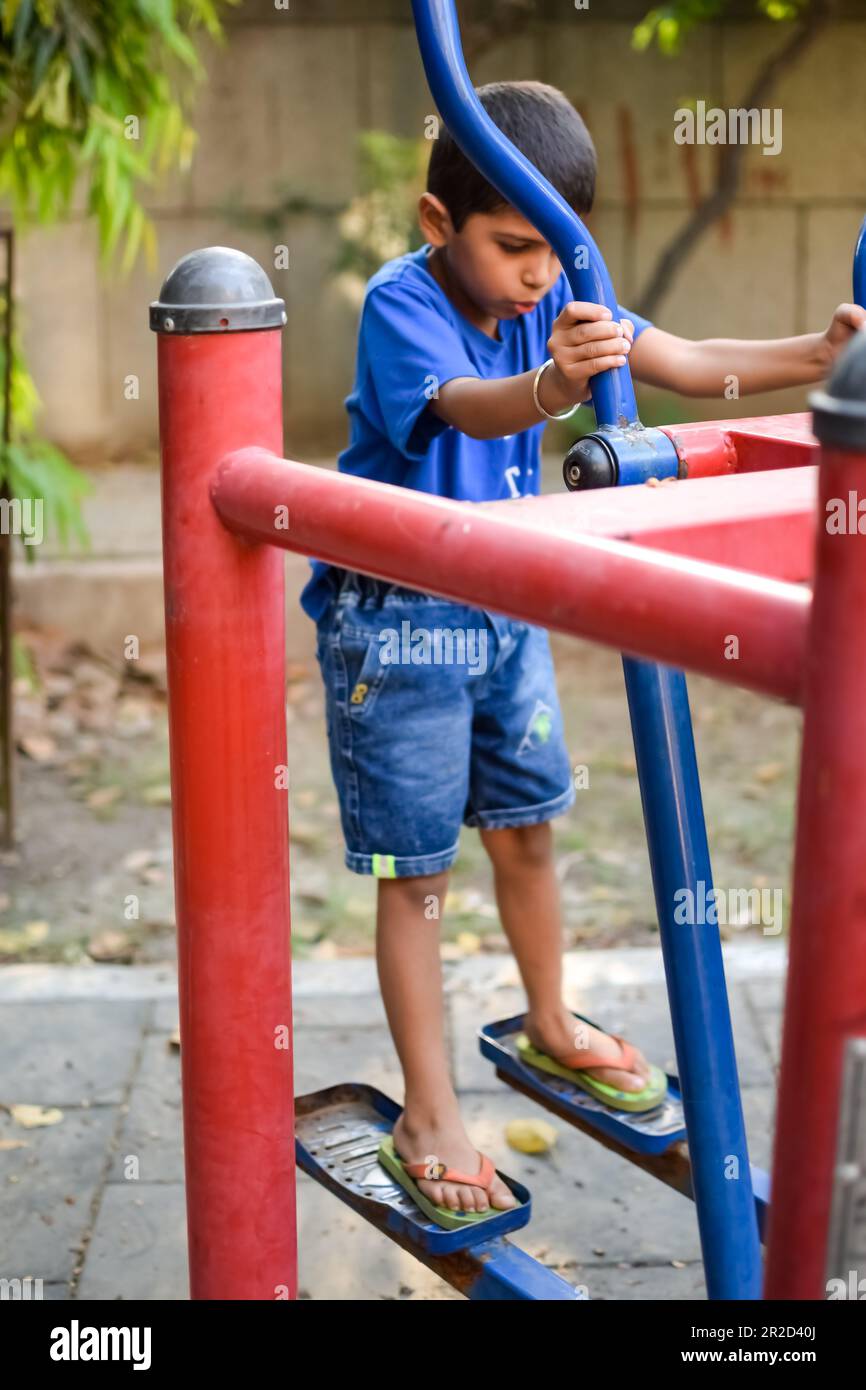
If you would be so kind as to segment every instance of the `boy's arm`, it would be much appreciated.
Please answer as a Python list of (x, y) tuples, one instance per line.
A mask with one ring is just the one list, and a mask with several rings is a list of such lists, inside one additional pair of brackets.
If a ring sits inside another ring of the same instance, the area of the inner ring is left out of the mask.
[[(555, 415), (587, 399), (591, 377), (609, 368), (624, 365), (631, 350), (632, 324), (613, 322), (609, 310), (596, 304), (571, 302), (558, 317), (547, 345), (554, 362), (543, 374), (538, 386), (538, 399), (546, 411)], [(514, 434), (536, 425), (544, 418), (536, 408), (533, 396), (533, 384), (537, 368), (516, 376), (503, 378), (454, 377), (441, 386), (429, 407), (434, 414), (461, 432), (477, 439), (492, 439)]]
[(712, 339), (693, 341), (675, 336), (653, 326), (646, 328), (638, 337), (631, 356), (631, 369), (637, 380), (689, 396), (724, 396), (733, 376), (737, 379), (738, 395), (802, 385), (821, 380), (828, 374), (837, 355), (856, 331), (866, 325), (866, 311), (855, 305), (843, 304), (837, 308), (826, 332), (772, 340)]
[[(648, 325), (633, 344), (633, 326), (627, 318), (617, 324), (605, 307), (572, 300), (557, 317), (547, 346), (554, 363), (542, 376), (538, 391), (539, 402), (551, 414), (557, 414), (586, 400), (592, 376), (630, 361), (635, 379), (686, 395), (723, 397), (732, 377), (737, 377), (738, 395), (807, 384), (823, 379), (854, 332), (866, 327), (866, 310), (848, 303), (838, 307), (826, 332), (772, 340), (711, 339), (693, 342)], [(514, 377), (494, 379), (455, 376), (442, 385), (428, 408), (445, 423), (476, 439), (491, 439), (513, 434), (538, 424), (543, 417), (536, 411), (532, 388), (536, 372), (532, 370)]]

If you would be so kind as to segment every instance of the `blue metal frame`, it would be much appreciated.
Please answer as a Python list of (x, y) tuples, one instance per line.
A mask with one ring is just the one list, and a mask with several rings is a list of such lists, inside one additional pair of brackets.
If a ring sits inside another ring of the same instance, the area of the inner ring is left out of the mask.
[[(675, 891), (704, 885), (707, 894), (713, 886), (685, 680), (680, 672), (625, 658), (624, 667), (687, 1126), (699, 1230), (710, 1299), (757, 1299), (762, 1295), (760, 1248), (719, 934), (715, 927), (674, 923)], [(618, 301), (599, 249), (573, 210), (491, 121), (476, 96), (463, 59), (453, 0), (413, 0), (413, 13), (428, 82), (445, 123), (463, 151), (510, 204), (518, 208), (555, 248), (576, 298), (606, 304), (615, 316)], [(605, 447), (627, 457), (632, 437), (642, 434), (628, 366), (593, 377), (592, 398)], [(646, 470), (625, 467), (615, 474), (622, 483), (639, 480)], [(617, 448), (610, 426), (623, 431), (629, 448)], [(673, 472), (669, 454), (662, 448), (660, 473)], [(738, 1178), (725, 1176), (732, 1159), (737, 1159)], [(588, 265), (584, 268), (575, 252), (586, 247)]]
[(863, 221), (855, 248), (853, 270), (853, 291), (855, 303), (862, 307), (866, 308), (866, 219)]
[(709, 1299), (760, 1299), (762, 1284), (760, 1242), (719, 931), (715, 924), (675, 922), (678, 890), (691, 890), (693, 902), (711, 900), (712, 875), (686, 683), (683, 672), (625, 657), (623, 665), (653, 880), (686, 1125), (694, 1194)]

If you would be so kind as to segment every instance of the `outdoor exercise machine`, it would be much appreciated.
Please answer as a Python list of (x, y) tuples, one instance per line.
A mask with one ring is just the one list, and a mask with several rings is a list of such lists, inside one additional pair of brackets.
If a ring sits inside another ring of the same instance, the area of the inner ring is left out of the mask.
[[(283, 562), (284, 548), (622, 650), (678, 1065), (665, 1105), (645, 1116), (608, 1111), (570, 1085), (523, 1065), (514, 1046), (519, 1018), (483, 1025), (479, 1044), (505, 1082), (695, 1200), (709, 1298), (761, 1297), (761, 1237), (769, 1218), (767, 1298), (822, 1298), (827, 1278), (866, 1272), (866, 882), (860, 830), (866, 811), (865, 633), (857, 619), (866, 599), (866, 519), (857, 525), (860, 476), (866, 464), (866, 336), (851, 347), (810, 415), (646, 429), (639, 422), (627, 367), (594, 378), (595, 432), (571, 449), (564, 468), (571, 495), (484, 504), (459, 503), (282, 459), (281, 336), (286, 310), (260, 266), (239, 252), (214, 246), (184, 257), (170, 273), (150, 314), (158, 339), (166, 628), (191, 1296), (262, 1299), (296, 1296), (294, 1162), (466, 1295), (478, 1299), (575, 1299), (575, 1289), (505, 1238), (531, 1217), (529, 1193), (512, 1183), (522, 1205), (474, 1228), (449, 1232), (431, 1223), (374, 1160), (401, 1107), (371, 1087), (348, 1083), (293, 1100)], [(686, 668), (804, 707), (804, 722), (791, 942), (770, 1211), (768, 1177), (749, 1163), (718, 929), (674, 922), (675, 893), (713, 887), (685, 680)], [(466, 73), (452, 0), (412, 0), (429, 85), (446, 125), (481, 172), (550, 240), (577, 298), (618, 306), (601, 254), (577, 216), (488, 119)], [(854, 525), (840, 535), (822, 523), (836, 497), (853, 507)], [(688, 479), (688, 487), (637, 491), (627, 486), (655, 476)], [(863, 237), (855, 258), (855, 285), (864, 286)]]

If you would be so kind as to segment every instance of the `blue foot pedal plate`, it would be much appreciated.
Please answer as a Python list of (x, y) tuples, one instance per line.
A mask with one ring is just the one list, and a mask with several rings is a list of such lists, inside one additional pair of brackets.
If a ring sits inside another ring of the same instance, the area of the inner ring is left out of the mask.
[[(599, 1130), (635, 1152), (645, 1154), (659, 1154), (687, 1137), (681, 1096), (677, 1078), (668, 1074), (668, 1091), (666, 1100), (651, 1111), (636, 1113), (615, 1110), (603, 1104), (573, 1083), (525, 1063), (516, 1049), (515, 1039), (523, 1030), (523, 1016), (519, 1015), (482, 1026), (478, 1034), (481, 1053), (493, 1062), (506, 1081), (513, 1079), (523, 1089), (531, 1088), (542, 1103), (547, 1099), (563, 1118), (573, 1118), (577, 1124)], [(604, 1032), (600, 1025), (580, 1014), (573, 1016)]]
[(397, 1236), (407, 1238), (431, 1254), (444, 1255), (492, 1240), (527, 1225), (531, 1216), (531, 1199), (528, 1188), (496, 1169), (521, 1205), (461, 1229), (450, 1230), (433, 1223), (408, 1194), (376, 1160), (381, 1138), (390, 1133), (403, 1108), (375, 1088), (361, 1083), (345, 1083), (295, 1098), (296, 1159), (299, 1167), (364, 1216), (370, 1223)]

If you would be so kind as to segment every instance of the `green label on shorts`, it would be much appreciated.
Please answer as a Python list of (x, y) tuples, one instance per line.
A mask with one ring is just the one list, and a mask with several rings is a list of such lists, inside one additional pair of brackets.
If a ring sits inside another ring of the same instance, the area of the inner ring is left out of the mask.
[(394, 855), (387, 855), (373, 854), (372, 858), (373, 874), (378, 877), (396, 878), (395, 859)]

